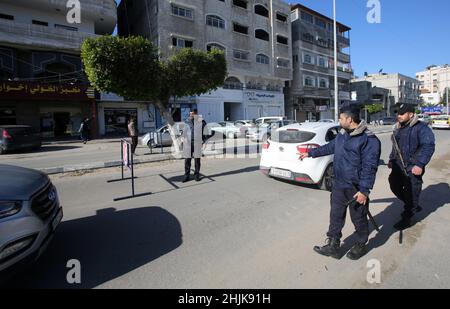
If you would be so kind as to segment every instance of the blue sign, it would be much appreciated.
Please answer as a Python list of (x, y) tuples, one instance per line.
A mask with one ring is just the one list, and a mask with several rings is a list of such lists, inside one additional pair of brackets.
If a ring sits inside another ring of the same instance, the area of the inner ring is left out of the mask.
[(434, 107), (422, 107), (421, 109), (423, 114), (424, 113), (442, 113), (442, 107), (436, 106), (432, 106)]

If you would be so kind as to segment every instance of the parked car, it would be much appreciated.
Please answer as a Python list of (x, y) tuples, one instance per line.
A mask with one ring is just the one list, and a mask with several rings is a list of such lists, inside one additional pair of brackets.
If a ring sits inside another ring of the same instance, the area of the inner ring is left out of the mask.
[(249, 130), (247, 134), (247, 137), (251, 139), (251, 141), (257, 142), (262, 141), (266, 141), (271, 135), (274, 131), (280, 128), (294, 123), (293, 121), (289, 120), (279, 120), (277, 121), (267, 122)]
[(245, 137), (249, 129), (254, 127), (257, 125), (251, 120), (239, 120), (234, 122), (234, 125), (240, 129), (240, 135), (241, 137)]
[(425, 114), (418, 114), (418, 116), (419, 120), (429, 125), (430, 123), (431, 125), (431, 117), (429, 115)]
[(336, 123), (335, 120), (331, 119), (322, 119), (317, 122), (321, 123)]
[(20, 267), (35, 261), (44, 251), (52, 238), (63, 217), (63, 211), (60, 205), (57, 191), (47, 175), (41, 172), (20, 167), (0, 164), (0, 278), (9, 275)]
[[(150, 132), (146, 134), (140, 138), (140, 144), (142, 145), (146, 145), (150, 148), (158, 147), (163, 146), (172, 146), (173, 142), (173, 141), (170, 134), (169, 127), (168, 125), (165, 125), (153, 132)], [(179, 122), (175, 123), (175, 128), (176, 130), (177, 126), (182, 122)]]
[(382, 125), (393, 125), (397, 123), (397, 118), (395, 117), (384, 117), (379, 120), (379, 124)]
[(321, 189), (331, 191), (332, 187), (333, 163), (333, 155), (317, 158), (308, 158), (302, 161), (299, 160), (299, 154), (324, 145), (335, 139), (341, 128), (336, 124), (328, 123), (299, 123), (283, 127), (272, 134), (271, 138), (264, 143), (260, 162), (260, 170), (265, 174), (271, 177), (276, 178), (289, 180), (305, 184), (313, 184), (318, 185)]
[(443, 115), (433, 118), (432, 123), (432, 128), (435, 129), (450, 129), (450, 117), (446, 115)]
[(273, 116), (271, 117), (262, 117), (255, 120), (255, 123), (257, 126), (268, 122), (279, 121), (286, 119), (284, 118), (286, 117), (278, 116)]
[(218, 133), (221, 134), (226, 138), (236, 138), (240, 136), (241, 132), (240, 127), (235, 125), (235, 123), (231, 122), (220, 122), (219, 121), (218, 126), (211, 126), (211, 130), (212, 134)]
[(0, 154), (10, 151), (27, 150), (38, 149), (42, 146), (40, 134), (31, 127), (23, 125), (7, 125), (5, 126), (0, 126)]

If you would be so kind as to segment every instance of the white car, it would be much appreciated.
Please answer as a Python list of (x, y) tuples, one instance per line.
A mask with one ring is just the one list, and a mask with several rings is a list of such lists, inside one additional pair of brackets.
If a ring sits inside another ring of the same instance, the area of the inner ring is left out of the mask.
[(432, 123), (432, 128), (435, 129), (450, 129), (450, 117), (446, 115), (443, 115), (433, 118)]
[(321, 189), (331, 191), (332, 187), (333, 173), (333, 155), (317, 158), (307, 158), (302, 161), (299, 158), (299, 154), (324, 145), (333, 140), (339, 133), (340, 127), (334, 123), (302, 123), (282, 127), (272, 134), (271, 138), (263, 144), (260, 165), (260, 170), (265, 174), (271, 177), (276, 178), (289, 180), (305, 184), (311, 184), (318, 185)]
[(285, 117), (281, 116), (272, 116), (270, 117), (262, 117), (255, 120), (255, 124), (258, 126), (262, 124), (277, 121), (281, 121), (285, 119)]
[[(169, 127), (168, 125), (165, 125), (153, 132), (150, 132), (141, 137), (140, 138), (140, 144), (142, 145), (146, 145), (150, 148), (152, 148), (162, 146), (171, 146), (173, 143), (172, 138), (170, 134)], [(178, 128), (182, 122), (177, 122), (174, 126), (177, 132)]]
[(224, 137), (227, 138), (231, 138), (231, 139), (239, 137), (241, 133), (240, 127), (236, 126), (235, 123), (231, 122), (220, 122), (216, 125), (212, 124), (210, 126), (212, 133), (216, 133), (220, 134)]

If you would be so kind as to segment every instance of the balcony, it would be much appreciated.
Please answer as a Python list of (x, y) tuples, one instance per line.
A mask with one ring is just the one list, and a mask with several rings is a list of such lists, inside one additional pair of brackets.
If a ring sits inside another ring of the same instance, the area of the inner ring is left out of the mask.
[(338, 52), (338, 61), (340, 61), (344, 63), (350, 63), (350, 55), (340, 52)]
[(79, 53), (83, 41), (89, 37), (96, 37), (95, 34), (67, 30), (22, 23), (6, 20), (0, 20), (0, 43), (12, 46), (18, 46), (36, 49), (49, 49), (71, 53)]
[(340, 35), (338, 35), (337, 38), (338, 38), (338, 42), (342, 44), (343, 44), (348, 47), (349, 45), (350, 47), (350, 39)]

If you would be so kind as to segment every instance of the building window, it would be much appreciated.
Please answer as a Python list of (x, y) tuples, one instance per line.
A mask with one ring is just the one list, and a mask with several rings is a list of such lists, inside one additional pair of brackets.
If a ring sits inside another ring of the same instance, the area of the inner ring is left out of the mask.
[(254, 10), (255, 14), (266, 17), (268, 18), (269, 16), (269, 12), (267, 8), (262, 5), (258, 5), (260, 4), (256, 5), (255, 4)]
[(246, 60), (246, 62), (249, 58), (249, 52), (242, 51), (238, 50), (233, 50), (233, 58), (239, 60)]
[(193, 41), (180, 38), (174, 37), (172, 37), (172, 44), (174, 47), (183, 48), (192, 48), (193, 46)]
[(321, 19), (317, 18), (315, 18), (315, 24), (321, 28), (326, 29), (326, 22)]
[(257, 54), (256, 57), (256, 62), (262, 64), (267, 64), (268, 66), (269, 62), (269, 57), (263, 54)]
[(54, 28), (60, 29), (64, 29), (70, 31), (78, 31), (78, 28), (64, 25), (58, 24), (53, 25), (56, 27)]
[(314, 58), (311, 54), (305, 53), (303, 55), (303, 63), (314, 65), (315, 63)]
[(243, 89), (243, 85), (238, 78), (234, 77), (229, 77), (225, 80), (223, 88), (226, 89)]
[(326, 79), (322, 78), (320, 78), (319, 83), (319, 87), (322, 88), (328, 88), (328, 83)]
[(206, 24), (210, 26), (218, 28), (225, 29), (225, 21), (221, 18), (219, 16), (213, 15), (208, 15), (206, 18)]
[(279, 59), (281, 58), (277, 59), (277, 66), (280, 67), (285, 68), (289, 68), (289, 60), (283, 59)]
[(248, 28), (247, 26), (243, 26), (236, 23), (233, 23), (233, 31), (236, 32), (243, 34), (248, 35)]
[(287, 16), (281, 13), (277, 12), (276, 15), (276, 20), (284, 23), (287, 23)]
[(207, 51), (210, 52), (213, 48), (223, 51), (227, 50), (226, 49), (225, 47), (219, 44), (215, 43), (210, 43), (208, 44), (207, 45)]
[(269, 41), (269, 33), (264, 30), (260, 29), (256, 29), (258, 30), (255, 30), (255, 38), (266, 41)]
[(301, 19), (312, 24), (313, 24), (313, 16), (310, 14), (303, 11), (301, 11)]
[(304, 86), (307, 87), (315, 87), (315, 81), (314, 77), (309, 76), (305, 76), (304, 79)]
[(247, 1), (243, 0), (233, 0), (233, 5), (239, 7), (244, 8), (242, 9), (247, 9)]
[(277, 43), (285, 45), (288, 45), (288, 38), (280, 35), (277, 35)]
[(173, 4), (171, 5), (172, 9), (172, 14), (177, 16), (193, 19), (193, 10), (176, 5)]
[(32, 20), (32, 24), (35, 25), (44, 26), (48, 26), (48, 22), (45, 22), (37, 20)]
[(6, 14), (1, 14), (0, 12), (0, 19), (13, 20), (14, 20), (14, 16)]
[(323, 57), (319, 57), (318, 65), (321, 67), (326, 68), (327, 68), (328, 61), (324, 58)]
[(321, 38), (317, 38), (317, 45), (322, 47), (326, 48), (330, 47), (328, 45), (328, 40), (323, 39)]

